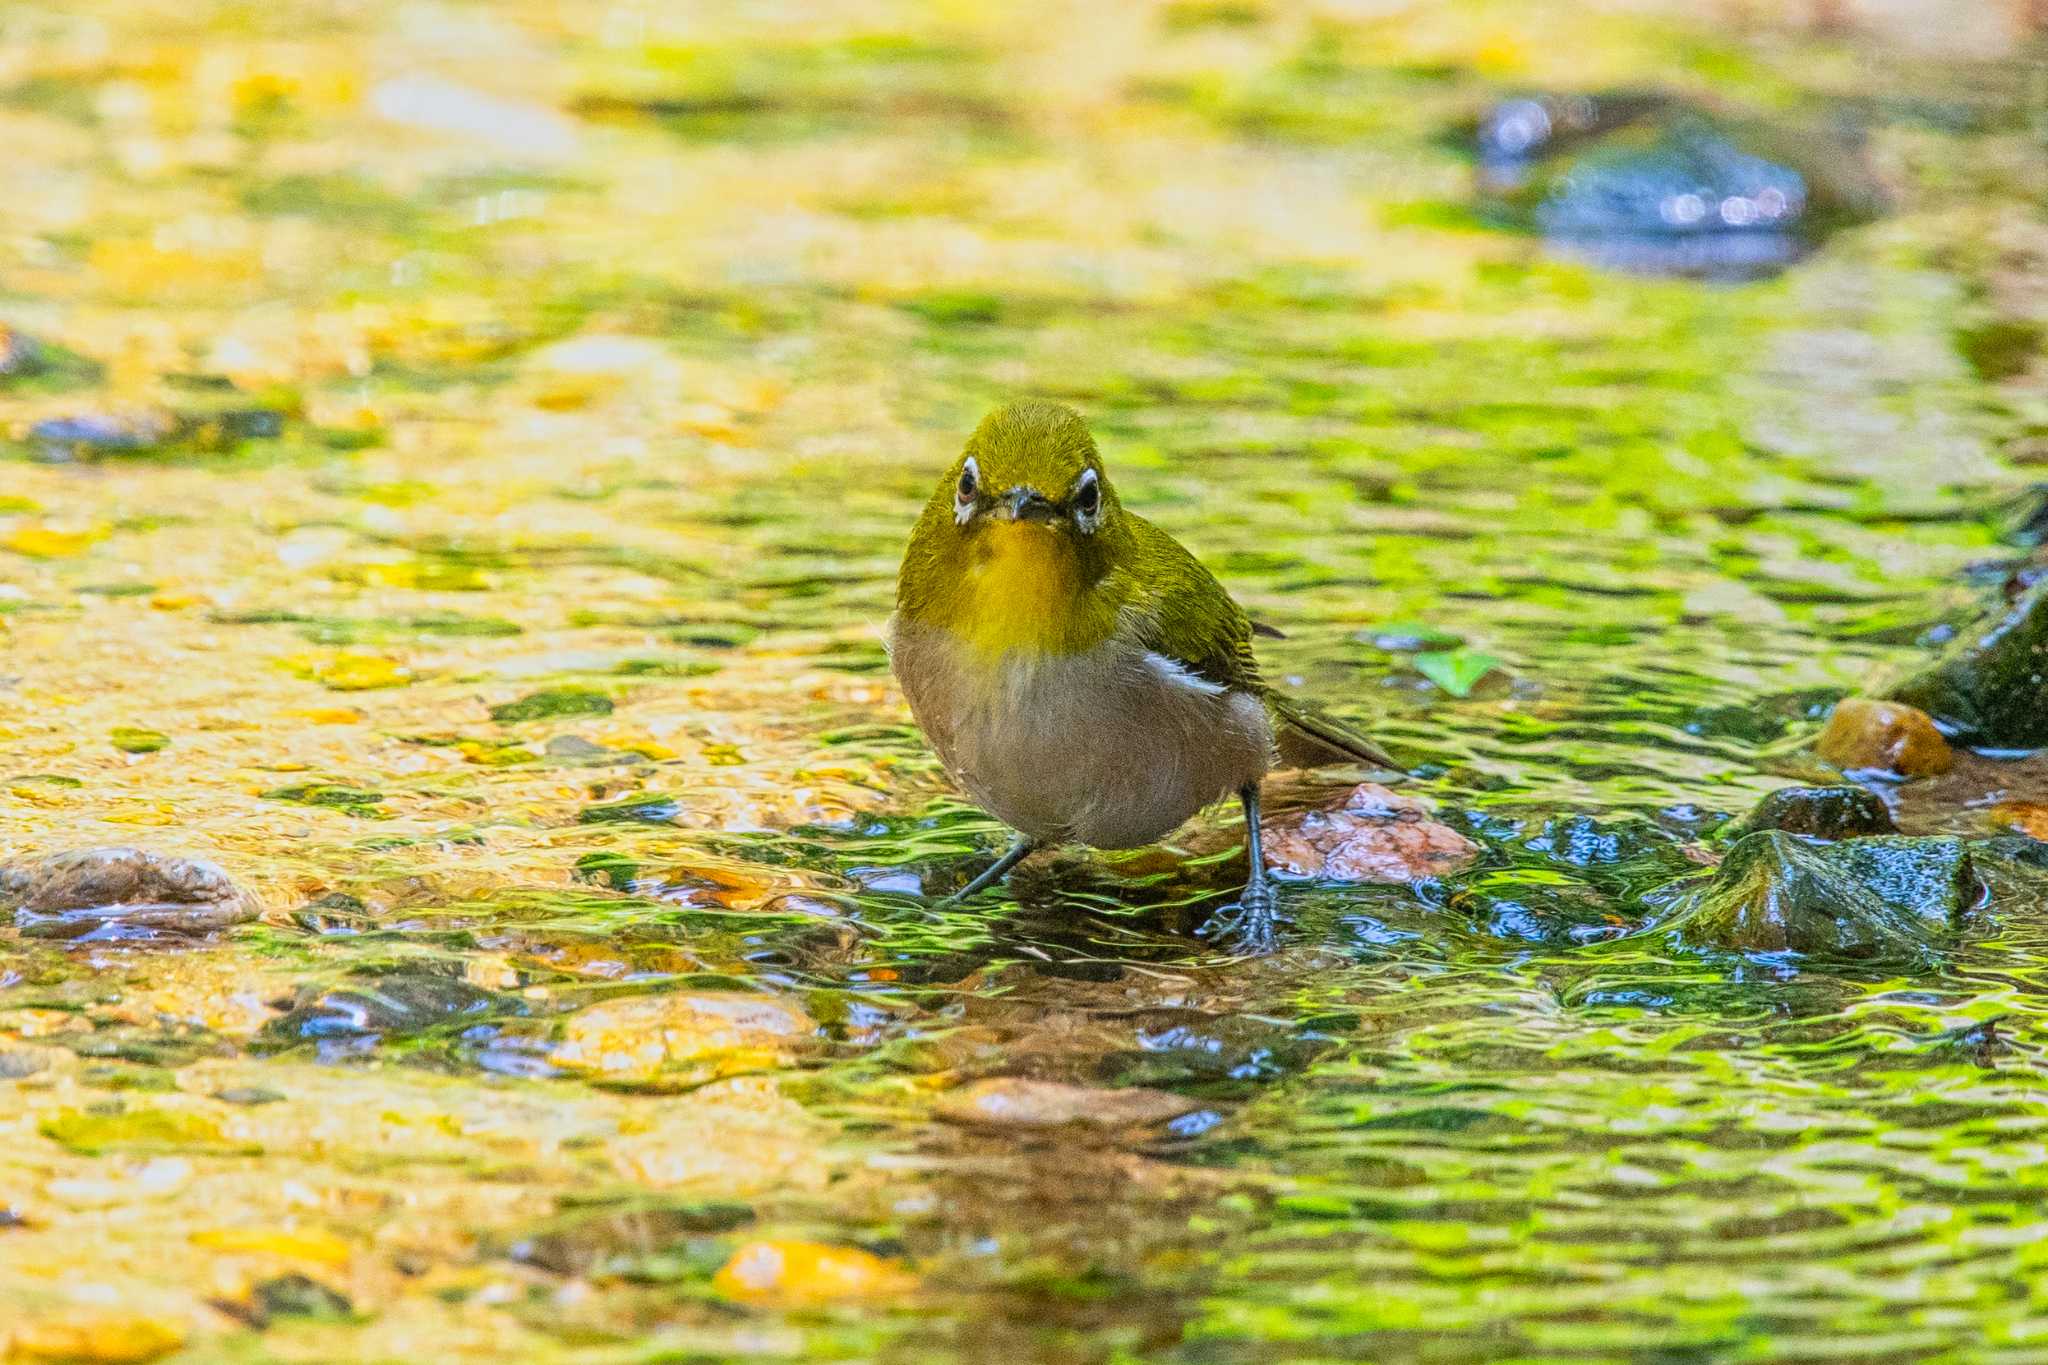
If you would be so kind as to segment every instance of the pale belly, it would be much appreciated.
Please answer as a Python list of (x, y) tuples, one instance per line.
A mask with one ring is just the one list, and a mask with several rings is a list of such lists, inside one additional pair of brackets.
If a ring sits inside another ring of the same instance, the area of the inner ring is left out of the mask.
[(1265, 703), (1248, 693), (1222, 689), (1187, 674), (1155, 655), (1113, 642), (1078, 656), (1012, 656), (992, 667), (976, 662), (950, 632), (891, 623), (891, 650), (895, 671), (921, 727), (951, 775), (977, 802), (1008, 825), (1042, 842), (1074, 841), (1105, 848), (1131, 848), (1158, 840), (1212, 801), (1259, 780), (1270, 765), (1273, 739)]

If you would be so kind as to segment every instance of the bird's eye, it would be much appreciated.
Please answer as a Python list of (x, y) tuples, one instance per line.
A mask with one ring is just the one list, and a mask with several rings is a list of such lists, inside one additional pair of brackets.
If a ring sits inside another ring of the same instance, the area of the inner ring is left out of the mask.
[(1093, 518), (1100, 510), (1100, 492), (1098, 476), (1093, 469), (1087, 469), (1080, 477), (1073, 499), (1076, 511), (1083, 518)]
[(976, 496), (978, 481), (978, 468), (974, 459), (970, 458), (966, 461), (959, 478), (956, 493), (957, 499), (963, 503), (970, 501)]

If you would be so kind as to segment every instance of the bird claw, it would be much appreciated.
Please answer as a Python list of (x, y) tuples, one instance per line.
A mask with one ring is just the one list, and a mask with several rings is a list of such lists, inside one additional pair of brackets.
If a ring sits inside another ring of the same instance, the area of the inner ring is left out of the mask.
[(1220, 945), (1231, 947), (1246, 956), (1265, 956), (1277, 950), (1280, 919), (1277, 907), (1277, 895), (1270, 884), (1261, 879), (1247, 885), (1235, 903), (1221, 908), (1197, 930), (1198, 936), (1211, 939)]

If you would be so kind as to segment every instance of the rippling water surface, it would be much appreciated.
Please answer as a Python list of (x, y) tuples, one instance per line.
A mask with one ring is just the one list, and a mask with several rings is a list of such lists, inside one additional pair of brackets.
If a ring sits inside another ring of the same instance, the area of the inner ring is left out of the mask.
[[(1836, 698), (1909, 664), (1973, 607), (2047, 420), (2038, 49), (1975, 8), (1899, 31), (1815, 32), (1802, 15), (1449, 4), (1384, 19), (1342, 7), (1181, 4), (1032, 13), (883, 3), (763, 17), (743, 7), (307, 4), (1, 6), (0, 127), (10, 145), (0, 320), (44, 349), (0, 386), (0, 850), (129, 844), (218, 860), (265, 901), (263, 918), (207, 939), (0, 940), (0, 1296), (24, 1322), (131, 1313), (183, 1359), (1423, 1361), (2028, 1360), (2048, 1358), (2041, 1244), (2046, 939), (2035, 906), (1999, 905), (1933, 968), (1906, 977), (1693, 951), (1646, 932), (1643, 892), (1692, 870), (1713, 826), (1811, 767), (1798, 744)], [(1270, 960), (1226, 961), (1189, 933), (1235, 881), (1226, 811), (1196, 822), (1168, 856), (1049, 858), (972, 912), (932, 908), (1002, 837), (946, 789), (889, 680), (878, 636), (909, 521), (981, 410), (1019, 391), (1058, 396), (1089, 416), (1125, 500), (1185, 539), (1284, 640), (1261, 642), (1271, 674), (1375, 729), (1486, 855), (1474, 871), (1419, 887), (1294, 886), (1288, 946)], [(1469, 128), (1507, 94), (1662, 86), (1777, 128), (1892, 203), (1775, 278), (1728, 287), (1591, 270), (1474, 207)], [(964, 1125), (947, 1099), (992, 1076), (1167, 1091), (1184, 1112), (1146, 1127)], [(838, 1295), (734, 1279), (749, 1244), (828, 1247), (861, 1259)], [(1909, 827), (1981, 829), (1986, 792), (2039, 786), (2027, 766), (1976, 766), (1963, 794), (1903, 804)], [(1495, 661), (1461, 696), (1438, 662)]]

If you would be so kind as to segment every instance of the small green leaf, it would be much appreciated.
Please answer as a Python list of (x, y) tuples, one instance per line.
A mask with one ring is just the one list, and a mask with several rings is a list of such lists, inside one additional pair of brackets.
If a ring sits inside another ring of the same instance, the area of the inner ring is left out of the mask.
[(110, 738), (114, 747), (125, 752), (138, 754), (155, 752), (164, 749), (169, 743), (169, 737), (161, 732), (144, 728), (125, 726), (118, 726), (111, 729)]
[(560, 688), (540, 691), (492, 708), (490, 714), (498, 722), (516, 722), (554, 717), (573, 716), (611, 715), (614, 707), (610, 698), (596, 691), (580, 688)]
[(1427, 651), (1415, 655), (1412, 662), (1417, 671), (1449, 695), (1460, 698), (1468, 696), (1481, 680), (1494, 671), (1506, 669), (1505, 660), (1478, 650), (1462, 646), (1449, 651)]

